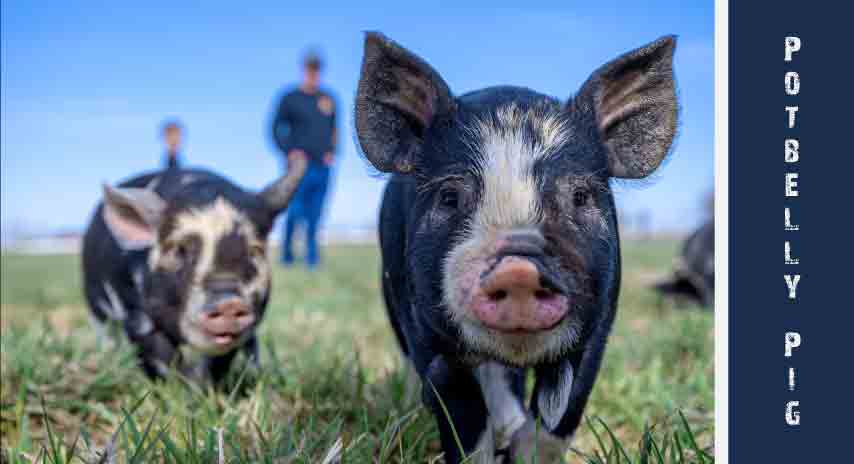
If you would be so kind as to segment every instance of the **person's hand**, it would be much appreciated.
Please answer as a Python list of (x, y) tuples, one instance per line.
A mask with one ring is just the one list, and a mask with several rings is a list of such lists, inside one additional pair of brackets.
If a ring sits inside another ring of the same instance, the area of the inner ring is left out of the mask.
[(326, 152), (324, 155), (323, 160), (324, 164), (329, 167), (333, 166), (334, 162), (334, 156), (332, 152)]
[(301, 158), (304, 160), (308, 159), (307, 158), (307, 154), (301, 149), (292, 149), (288, 154), (288, 160), (289, 162), (295, 158), (297, 157)]

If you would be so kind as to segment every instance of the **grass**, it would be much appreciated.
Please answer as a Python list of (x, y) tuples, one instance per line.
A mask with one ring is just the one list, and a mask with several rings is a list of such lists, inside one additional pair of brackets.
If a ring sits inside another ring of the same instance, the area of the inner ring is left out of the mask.
[[(149, 382), (136, 367), (132, 348), (99, 346), (88, 325), (76, 256), (3, 255), (0, 336), (0, 387), (0, 462), (174, 462), (178, 463), (441, 462), (437, 431), (427, 411), (407, 397), (396, 348), (385, 318), (378, 287), (378, 257), (375, 247), (337, 246), (326, 250), (326, 267), (314, 275), (298, 269), (276, 270), (272, 302), (261, 329), (262, 367), (256, 372), (239, 359), (224, 389), (216, 391), (186, 383), (176, 377), (164, 382)], [(619, 314), (600, 376), (586, 411), (589, 416), (576, 435), (568, 462), (599, 463), (677, 463), (712, 462), (713, 402), (713, 318), (710, 312), (660, 303), (647, 284), (668, 269), (677, 244), (669, 241), (627, 242), (624, 247), (624, 279)]]

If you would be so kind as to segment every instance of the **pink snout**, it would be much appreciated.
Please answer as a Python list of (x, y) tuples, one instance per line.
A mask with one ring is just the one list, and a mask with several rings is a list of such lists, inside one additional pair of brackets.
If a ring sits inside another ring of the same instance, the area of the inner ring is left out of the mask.
[(202, 314), (200, 320), (200, 324), (203, 329), (213, 340), (217, 345), (228, 345), (237, 339), (246, 329), (250, 327), (255, 320), (255, 315), (249, 306), (238, 298), (233, 298), (220, 303), (210, 310)]
[(473, 291), (468, 310), (486, 327), (505, 332), (530, 332), (546, 330), (552, 328), (560, 322), (568, 311), (569, 306), (567, 297), (542, 287), (540, 273), (534, 263), (527, 259), (514, 256), (504, 257), (488, 275), (483, 278)]

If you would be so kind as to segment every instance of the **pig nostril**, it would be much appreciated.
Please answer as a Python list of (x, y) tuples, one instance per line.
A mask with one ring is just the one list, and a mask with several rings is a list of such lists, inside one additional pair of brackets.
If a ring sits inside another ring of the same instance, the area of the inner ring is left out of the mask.
[(499, 290), (488, 294), (489, 299), (493, 301), (500, 301), (506, 298), (507, 296), (507, 291), (503, 290)]

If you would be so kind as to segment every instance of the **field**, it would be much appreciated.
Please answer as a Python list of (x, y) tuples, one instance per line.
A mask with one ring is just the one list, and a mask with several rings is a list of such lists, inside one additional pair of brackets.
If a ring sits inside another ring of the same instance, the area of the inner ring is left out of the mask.
[[(370, 246), (336, 246), (326, 250), (326, 265), (321, 272), (308, 273), (300, 269), (276, 270), (272, 303), (261, 330), (262, 369), (251, 370), (239, 359), (224, 390), (196, 387), (176, 378), (152, 384), (135, 368), (133, 351), (126, 343), (116, 347), (99, 346), (88, 324), (76, 256), (2, 255), (0, 438), (3, 462), (264, 462), (268, 463), (307, 462), (440, 462), (436, 429), (426, 411), (404, 391), (405, 378), (379, 296), (377, 249)], [(576, 434), (568, 463), (711, 462), (713, 414), (713, 318), (711, 312), (661, 302), (648, 288), (649, 281), (667, 272), (677, 246), (676, 241), (630, 241), (624, 244), (624, 279), (619, 313), (600, 376), (586, 412), (589, 418)]]

